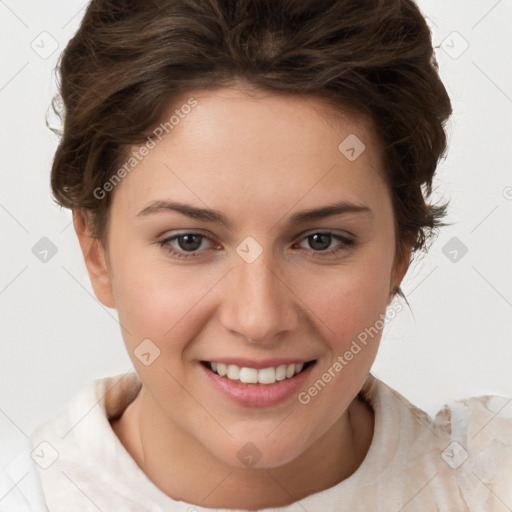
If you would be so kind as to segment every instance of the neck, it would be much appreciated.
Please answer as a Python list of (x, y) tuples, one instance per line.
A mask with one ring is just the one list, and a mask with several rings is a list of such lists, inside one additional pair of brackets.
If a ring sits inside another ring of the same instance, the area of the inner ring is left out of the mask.
[(296, 459), (280, 467), (269, 469), (239, 468), (228, 465), (214, 457), (202, 444), (185, 432), (158, 408), (143, 387), (138, 396), (127, 408), (121, 418), (112, 423), (112, 428), (134, 460), (154, 484), (173, 499), (204, 507), (215, 508), (238, 508), (250, 510), (284, 506), (331, 487), (349, 477), (362, 463), (373, 438), (374, 415), (370, 407), (356, 397), (345, 412), (328, 431)]

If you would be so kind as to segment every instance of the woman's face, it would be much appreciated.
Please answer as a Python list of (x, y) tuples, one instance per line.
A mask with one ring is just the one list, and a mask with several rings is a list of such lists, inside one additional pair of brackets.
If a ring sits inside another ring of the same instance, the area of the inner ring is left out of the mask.
[[(182, 430), (219, 460), (234, 466), (248, 465), (247, 455), (259, 459), (257, 467), (275, 467), (295, 459), (336, 424), (360, 389), (375, 359), (392, 287), (399, 284), (408, 265), (394, 266), (395, 234), (390, 194), (382, 177), (381, 149), (370, 126), (350, 115), (333, 116), (317, 100), (268, 94), (255, 96), (233, 87), (211, 91), (194, 91), (170, 109), (168, 119), (175, 113), (173, 129), (160, 140), (115, 187), (108, 230), (108, 273), (92, 283), (103, 304), (117, 309), (127, 350), (140, 377), (155, 417)], [(283, 370), (259, 372), (254, 370), (315, 360), (304, 374), (272, 384), (241, 384), (213, 374), (201, 361), (237, 363), (247, 377), (282, 378)], [(357, 205), (332, 215), (323, 215), (330, 206)]]

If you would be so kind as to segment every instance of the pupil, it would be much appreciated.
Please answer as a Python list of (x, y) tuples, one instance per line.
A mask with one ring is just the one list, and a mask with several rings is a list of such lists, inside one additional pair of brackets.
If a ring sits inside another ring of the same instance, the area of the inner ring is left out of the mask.
[[(325, 250), (330, 244), (330, 239), (331, 235), (326, 233), (317, 233), (309, 236), (310, 242), (311, 247), (316, 250)], [(320, 244), (317, 243), (319, 239), (323, 239), (324, 243), (320, 243)], [(312, 244), (311, 240), (313, 240)]]

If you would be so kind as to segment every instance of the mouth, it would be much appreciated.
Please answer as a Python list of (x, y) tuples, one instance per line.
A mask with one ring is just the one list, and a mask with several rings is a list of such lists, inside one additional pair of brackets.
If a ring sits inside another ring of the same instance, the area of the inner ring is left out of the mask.
[(308, 360), (279, 359), (260, 361), (237, 358), (223, 358), (222, 361), (197, 361), (198, 365), (206, 379), (205, 381), (211, 388), (230, 401), (245, 407), (271, 407), (280, 405), (291, 404), (294, 396), (296, 397), (302, 387), (306, 386), (314, 370), (317, 360)]
[(226, 380), (232, 381), (237, 383), (251, 385), (249, 384), (266, 386), (275, 384), (277, 382), (291, 380), (304, 372), (316, 363), (316, 359), (305, 362), (301, 362), (285, 364), (258, 369), (251, 367), (241, 366), (212, 361), (200, 361), (200, 364), (212, 373)]

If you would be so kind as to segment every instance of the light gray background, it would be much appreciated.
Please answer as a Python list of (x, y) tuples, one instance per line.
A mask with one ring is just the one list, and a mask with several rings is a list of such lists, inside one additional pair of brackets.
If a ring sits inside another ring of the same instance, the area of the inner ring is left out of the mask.
[[(511, 0), (451, 1), (419, 1), (431, 27), (442, 77), (453, 102), (454, 115), (448, 127), (450, 142), (449, 156), (439, 167), (436, 197), (453, 200), (448, 220), (455, 224), (442, 230), (429, 255), (410, 268), (402, 286), (414, 313), (414, 319), (407, 306), (384, 332), (381, 348), (372, 372), (431, 415), (449, 400), (483, 394), (497, 394), (512, 397), (512, 274), (510, 270), (512, 258), (512, 194), (511, 147), (512, 143)], [(2, 63), (0, 68), (1, 154), (0, 214), (2, 246), (0, 265), (1, 343), (0, 376), (1, 467), (17, 452), (23, 438), (65, 406), (81, 386), (96, 378), (119, 374), (133, 367), (125, 351), (115, 312), (103, 307), (94, 297), (71, 222), (71, 213), (52, 203), (49, 185), (49, 170), (58, 139), (46, 128), (44, 119), (56, 87), (53, 69), (60, 53), (77, 28), (87, 3), (72, 0), (47, 2), (0, 0), (0, 24)], [(44, 264), (31, 250), (43, 236), (54, 242), (58, 252)], [(452, 262), (442, 250), (454, 236), (468, 248), (468, 253)], [(43, 53), (51, 50), (54, 39), (59, 47), (50, 57)]]

